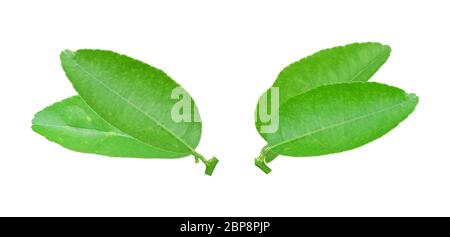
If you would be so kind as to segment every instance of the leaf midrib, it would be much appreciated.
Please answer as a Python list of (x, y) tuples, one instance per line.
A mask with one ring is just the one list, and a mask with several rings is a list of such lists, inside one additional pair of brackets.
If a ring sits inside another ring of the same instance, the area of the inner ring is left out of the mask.
[(294, 141), (305, 138), (306, 137), (314, 135), (317, 133), (325, 131), (329, 129), (335, 128), (346, 125), (347, 124), (353, 122), (373, 116), (378, 114), (381, 113), (393, 110), (398, 107), (400, 107), (410, 102), (409, 100), (402, 102), (384, 109), (372, 112), (368, 114), (360, 116), (338, 123), (320, 128), (306, 133), (288, 140), (272, 145), (271, 145), (266, 149), (271, 150), (275, 148)]
[(381, 52), (381, 53), (369, 62), (369, 64), (368, 64), (355, 74), (349, 82), (352, 82), (364, 72), (366, 71), (377, 62), (378, 62), (380, 58), (382, 58), (383, 55), (384, 57), (384, 51)]
[[(354, 82), (355, 79), (359, 77), (362, 73), (366, 71), (377, 62), (379, 62), (381, 57), (383, 57), (385, 52), (381, 52), (380, 54), (373, 59), (365, 66), (360, 70), (347, 82), (338, 82), (341, 83), (349, 83)], [(314, 87), (290, 97), (286, 100), (279, 106), (281, 106), (288, 102), (290, 98), (292, 98), (294, 97), (305, 93), (316, 88), (318, 87), (316, 87)], [(300, 82), (304, 85), (306, 85), (304, 81), (302, 80), (297, 80)], [(326, 85), (333, 84), (335, 83), (327, 83)], [(322, 86), (324, 86), (325, 85), (321, 85)], [(302, 60), (298, 61), (299, 62)], [(310, 55), (309, 57), (311, 57)]]
[(164, 130), (190, 150), (192, 154), (196, 153), (193, 147), (192, 147), (166, 127), (158, 121), (152, 116), (147, 113), (141, 109), (136, 105), (114, 90), (101, 81), (94, 75), (81, 66), (73, 57), (73, 55), (68, 55), (75, 64), (78, 67), (95, 81), (108, 90), (117, 96), (122, 100), (128, 104), (137, 111), (141, 113), (151, 120)]

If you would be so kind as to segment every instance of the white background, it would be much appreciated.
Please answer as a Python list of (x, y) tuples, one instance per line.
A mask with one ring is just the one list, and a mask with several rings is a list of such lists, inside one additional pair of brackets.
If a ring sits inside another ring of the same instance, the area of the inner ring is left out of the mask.
[[(16, 1), (0, 2), (0, 94), (1, 98), (0, 137), (0, 216), (446, 216), (450, 216), (449, 91), (450, 7), (447, 1), (180, 1)], [(203, 121), (203, 135), (198, 151), (208, 157), (217, 156), (220, 162), (212, 178), (203, 174), (204, 165), (195, 163), (192, 157), (175, 160), (156, 160), (111, 158), (74, 152), (48, 141), (30, 130), (33, 114), (50, 104), (76, 93), (60, 68), (59, 53), (65, 49), (75, 49), (96, 48), (113, 50), (136, 58), (162, 69), (187, 89), (197, 102)], [(415, 112), (402, 124), (384, 137), (363, 147), (343, 153), (313, 158), (280, 158), (271, 163), (273, 173), (266, 175), (253, 165), (253, 160), (265, 144), (254, 128), (254, 110), (259, 95), (272, 84), (279, 71), (290, 63), (321, 49), (356, 42), (377, 41), (391, 46), (393, 50), (390, 58), (372, 80), (397, 86), (420, 96), (420, 102)]]

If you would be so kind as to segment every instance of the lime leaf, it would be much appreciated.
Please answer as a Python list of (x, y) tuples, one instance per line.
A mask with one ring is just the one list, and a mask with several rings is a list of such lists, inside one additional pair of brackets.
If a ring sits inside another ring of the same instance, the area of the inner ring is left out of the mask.
[(280, 119), (278, 132), (272, 133), (260, 133), (269, 144), (263, 149), (261, 160), (265, 159), (264, 152), (274, 152), (281, 155), (300, 157), (323, 155), (345, 151), (364, 145), (384, 135), (405, 119), (413, 112), (418, 102), (418, 97), (413, 94), (407, 94), (401, 89), (378, 83), (370, 82), (361, 82), (357, 83), (347, 83), (322, 86), (292, 98), (282, 105), (279, 112)]
[(278, 87), (280, 91), (280, 105), (292, 97), (300, 94), (320, 86), (331, 84), (350, 82), (368, 81), (382, 65), (386, 62), (390, 55), (391, 49), (389, 46), (378, 43), (366, 42), (368, 43), (355, 43), (322, 50), (289, 65), (281, 71), (272, 87)]
[[(196, 161), (201, 160), (206, 166), (205, 174), (211, 175), (218, 162), (216, 158), (208, 160), (194, 150), (200, 141), (202, 126), (197, 107), (187, 92), (177, 83), (161, 70), (127, 56), (110, 51), (84, 49), (74, 52), (67, 50), (62, 52), (60, 56), (63, 69), (73, 86), (87, 106), (109, 124), (131, 137), (147, 145), (153, 149), (164, 151), (160, 158), (172, 158), (171, 154), (193, 155)], [(183, 102), (177, 101), (179, 97), (183, 97)], [(183, 114), (178, 113), (182, 110)]]
[(98, 115), (88, 106), (84, 102), (79, 96), (74, 96), (56, 103), (44, 109), (36, 114), (32, 122), (32, 129), (49, 140), (59, 144), (64, 147), (75, 151), (117, 157), (154, 158), (177, 158), (186, 156), (190, 154), (176, 153), (159, 149), (146, 144), (130, 136), (109, 124)]
[[(322, 86), (342, 83), (363, 82), (367, 82), (389, 58), (391, 50), (389, 46), (373, 42), (355, 43), (323, 50), (302, 59), (289, 65), (280, 72), (272, 87), (260, 96), (256, 110), (255, 119), (255, 125), (259, 133), (263, 135), (269, 133), (273, 133), (278, 128), (280, 119), (279, 112), (280, 107), (292, 98)], [(279, 154), (274, 149), (268, 150), (266, 147), (262, 149), (260, 157), (254, 163), (266, 173), (270, 172), (270, 168), (266, 166), (265, 162), (269, 162), (276, 158)]]
[(126, 56), (109, 51), (95, 50), (80, 50), (73, 52), (65, 50), (61, 55), (62, 66), (68, 78), (72, 83), (76, 91), (91, 108), (104, 119), (112, 125), (126, 133), (150, 145), (166, 150), (179, 153), (193, 153), (200, 140), (201, 130), (201, 123), (192, 121), (179, 123), (174, 121), (171, 116), (171, 111), (176, 102), (171, 97), (172, 91), (180, 86), (162, 71), (151, 66)]

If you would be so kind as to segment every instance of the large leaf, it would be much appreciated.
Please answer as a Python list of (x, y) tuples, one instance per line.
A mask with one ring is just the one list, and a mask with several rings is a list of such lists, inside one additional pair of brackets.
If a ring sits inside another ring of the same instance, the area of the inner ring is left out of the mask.
[[(291, 98), (321, 86), (339, 83), (358, 82), (368, 81), (385, 62), (389, 58), (391, 50), (389, 46), (378, 43), (366, 42), (368, 43), (355, 43), (322, 50), (289, 65), (280, 72), (272, 87), (260, 96), (256, 110), (255, 123), (257, 130), (261, 133), (260, 128), (266, 123), (260, 118), (269, 111), (272, 113), (277, 113), (277, 108), (272, 107), (273, 105), (271, 89), (277, 89), (277, 96), (275, 102), (277, 107), (283, 104)], [(279, 155), (273, 151), (266, 151), (265, 154), (269, 162)]]
[[(85, 49), (72, 52), (67, 50), (61, 53), (61, 60), (63, 69), (77, 92), (90, 108), (106, 121), (123, 132), (151, 146), (166, 151), (183, 154), (192, 154), (198, 160), (202, 160), (207, 167), (205, 173), (210, 176), (218, 161), (215, 157), (208, 161), (195, 151), (201, 136), (201, 124), (196, 106), (192, 101), (192, 120), (180, 122), (173, 119), (172, 110), (177, 103), (171, 96), (175, 90), (183, 89), (178, 84), (162, 71), (149, 65), (124, 55), (117, 54), (111, 51)], [(185, 92), (185, 96), (191, 97)]]
[(73, 96), (50, 106), (39, 112), (35, 116), (32, 122), (32, 129), (49, 140), (57, 143), (66, 148), (76, 151), (116, 157), (156, 158), (174, 158), (183, 157), (190, 154), (181, 154), (163, 150), (146, 144), (128, 135), (106, 122), (89, 107), (84, 102), (79, 96)]
[(272, 133), (260, 133), (269, 144), (263, 149), (262, 156), (269, 152), (274, 152), (282, 155), (299, 157), (323, 155), (345, 151), (364, 145), (382, 136), (398, 125), (402, 121), (414, 110), (419, 98), (413, 94), (407, 94), (401, 89), (378, 83), (360, 82), (329, 85), (320, 87), (292, 98), (282, 105), (279, 112), (280, 119), (278, 132)]
[(171, 97), (172, 91), (180, 86), (162, 71), (151, 66), (126, 56), (109, 51), (95, 50), (80, 50), (73, 52), (65, 50), (61, 55), (62, 66), (73, 86), (86, 103), (105, 120), (122, 131), (150, 145), (169, 151), (181, 153), (192, 153), (199, 142), (201, 134), (201, 122), (175, 122), (171, 116), (171, 111), (176, 102)]
[(380, 137), (395, 127), (413, 111), (418, 101), (418, 97), (413, 94), (408, 94), (397, 88), (377, 83), (352, 83), (325, 86), (293, 98), (280, 108), (280, 123), (279, 132), (272, 134), (267, 134), (267, 140), (272, 151), (289, 156), (315, 156), (345, 151), (365, 144)]
[[(276, 87), (279, 91), (279, 97), (277, 103), (280, 105), (293, 97), (320, 86), (339, 83), (368, 81), (373, 75), (386, 61), (389, 58), (391, 50), (389, 46), (378, 43), (366, 42), (368, 43), (355, 43), (322, 50), (289, 65), (280, 72), (272, 87), (264, 93), (260, 97), (258, 102), (257, 111), (258, 116), (261, 106), (265, 106), (268, 111), (272, 110), (271, 103), (270, 89)], [(266, 101), (266, 97), (268, 102), (261, 105), (262, 101)], [(259, 117), (256, 117), (258, 122)]]
[(368, 81), (373, 75), (386, 61), (389, 58), (391, 50), (389, 46), (378, 43), (355, 43), (323, 50), (302, 59), (289, 65), (281, 71), (272, 87), (278, 87), (280, 91), (280, 105), (292, 97), (300, 94), (320, 86), (331, 84), (349, 82)]

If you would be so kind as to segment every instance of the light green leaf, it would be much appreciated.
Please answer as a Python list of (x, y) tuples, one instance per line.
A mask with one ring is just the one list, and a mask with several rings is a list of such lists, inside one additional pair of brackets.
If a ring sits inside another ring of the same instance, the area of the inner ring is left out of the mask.
[[(263, 166), (265, 152), (274, 152), (281, 155), (300, 157), (324, 155), (349, 150), (366, 144), (382, 136), (395, 127), (412, 113), (418, 102), (418, 97), (413, 94), (407, 94), (401, 89), (378, 83), (362, 82), (358, 83), (347, 83), (322, 86), (292, 98), (282, 105), (279, 112), (280, 120), (278, 132), (261, 134), (268, 143), (264, 149), (257, 165)], [(266, 171), (270, 171), (267, 166)]]
[[(88, 106), (107, 122), (125, 133), (151, 146), (167, 151), (183, 154), (192, 154), (195, 158), (203, 161), (207, 167), (206, 173), (210, 175), (218, 161), (214, 158), (208, 161), (195, 151), (201, 136), (201, 124), (198, 111), (192, 100), (191, 121), (176, 121), (172, 115), (172, 110), (178, 101), (171, 98), (173, 91), (183, 88), (162, 71), (144, 63), (126, 56), (115, 53), (111, 51), (85, 49), (72, 52), (67, 50), (61, 53), (61, 60), (64, 71), (78, 93)], [(186, 95), (190, 97), (185, 91)]]
[(391, 50), (390, 46), (369, 42), (367, 43), (355, 43), (323, 50), (302, 59), (289, 65), (281, 71), (272, 87), (278, 87), (280, 91), (280, 105), (292, 97), (300, 94), (320, 86), (331, 84), (350, 82), (368, 81), (379, 68), (386, 62), (390, 55)]
[(90, 108), (84, 102), (79, 96), (73, 96), (52, 105), (37, 113), (32, 122), (32, 129), (49, 140), (58, 143), (64, 147), (78, 152), (91, 153), (115, 157), (155, 158), (177, 158), (189, 155), (189, 153), (181, 154), (163, 150), (146, 144), (124, 133), (106, 122)]
[(276, 104), (281, 105), (291, 98), (298, 95), (320, 86), (339, 83), (368, 81), (373, 75), (386, 61), (389, 58), (391, 50), (389, 46), (376, 43), (369, 42), (367, 43), (355, 43), (337, 47), (322, 50), (289, 65), (280, 72), (272, 87), (260, 96), (256, 111), (256, 125), (258, 128), (261, 124), (260, 117), (260, 111), (263, 107), (268, 111), (272, 111), (277, 109), (272, 108), (270, 89), (275, 88), (278, 90), (279, 97)]

